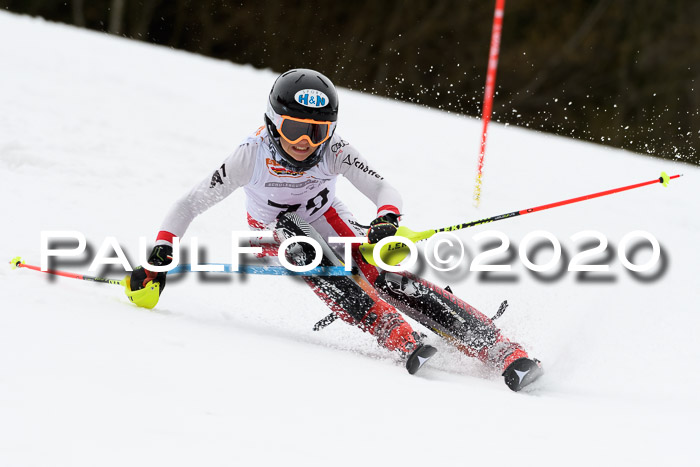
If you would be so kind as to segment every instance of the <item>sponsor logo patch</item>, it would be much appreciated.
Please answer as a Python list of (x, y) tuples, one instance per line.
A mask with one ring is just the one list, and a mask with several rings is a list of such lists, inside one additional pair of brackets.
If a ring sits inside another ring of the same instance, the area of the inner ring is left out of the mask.
[(343, 160), (342, 163), (352, 166), (365, 173), (378, 179), (383, 180), (384, 178), (378, 173), (372, 169), (371, 169), (357, 157), (351, 157), (348, 153)]
[(263, 185), (266, 187), (279, 188), (302, 188), (314, 185), (310, 188), (316, 188), (314, 187), (321, 184), (324, 182), (328, 181), (328, 179), (315, 179), (310, 180), (306, 180), (301, 182), (267, 182)]
[(341, 139), (341, 141), (332, 145), (331, 147), (331, 151), (335, 153), (336, 153), (342, 149), (340, 148), (342, 148), (348, 145), (349, 143)]
[(215, 188), (218, 184), (223, 185), (224, 183), (222, 177), (226, 178), (226, 171), (225, 162), (219, 169), (215, 171), (212, 177), (210, 185), (210, 188)]
[(298, 103), (303, 105), (307, 107), (317, 108), (324, 107), (328, 104), (329, 100), (326, 94), (318, 90), (310, 89), (299, 90), (295, 95), (295, 99)]
[(266, 158), (266, 165), (269, 172), (274, 175), (280, 177), (300, 177), (304, 175), (304, 172), (297, 172), (286, 168), (278, 164), (277, 162), (270, 158)]

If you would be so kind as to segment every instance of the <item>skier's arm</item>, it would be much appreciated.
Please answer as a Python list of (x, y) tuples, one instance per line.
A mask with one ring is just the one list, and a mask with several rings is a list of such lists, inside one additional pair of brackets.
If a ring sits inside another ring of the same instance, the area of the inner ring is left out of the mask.
[(156, 245), (171, 245), (173, 237), (182, 237), (194, 218), (225, 198), (238, 188), (247, 184), (250, 180), (253, 174), (255, 163), (254, 147), (247, 143), (240, 146), (227, 158), (223, 164), (177, 201), (170, 209), (161, 225), (157, 238)]
[(351, 145), (341, 139), (334, 139), (334, 143), (331, 147), (331, 169), (336, 173), (342, 174), (361, 192), (377, 205), (377, 217), (383, 216), (388, 213), (400, 214), (402, 206), (402, 199), (400, 193), (372, 168), (360, 153)]

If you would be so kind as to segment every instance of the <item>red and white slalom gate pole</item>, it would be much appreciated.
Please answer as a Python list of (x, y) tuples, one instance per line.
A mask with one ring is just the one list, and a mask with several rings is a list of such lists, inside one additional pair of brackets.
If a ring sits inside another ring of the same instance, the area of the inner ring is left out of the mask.
[(496, 0), (496, 1), (490, 48), (482, 116), (483, 127), (481, 137), (480, 153), (473, 196), (473, 203), (476, 208), (480, 204), (484, 160), (488, 125), (491, 119), (493, 99), (496, 79), (496, 74), (498, 63), (502, 28), (505, 4), (505, 0)]

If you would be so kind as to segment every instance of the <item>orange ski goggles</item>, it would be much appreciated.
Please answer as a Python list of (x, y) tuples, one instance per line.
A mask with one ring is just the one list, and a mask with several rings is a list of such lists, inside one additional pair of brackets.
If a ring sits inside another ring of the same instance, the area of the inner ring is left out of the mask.
[(317, 121), (309, 119), (303, 119), (282, 115), (280, 123), (276, 126), (281, 137), (291, 144), (295, 144), (304, 139), (308, 141), (311, 147), (317, 147), (329, 139), (332, 133), (332, 126), (333, 122), (327, 121)]

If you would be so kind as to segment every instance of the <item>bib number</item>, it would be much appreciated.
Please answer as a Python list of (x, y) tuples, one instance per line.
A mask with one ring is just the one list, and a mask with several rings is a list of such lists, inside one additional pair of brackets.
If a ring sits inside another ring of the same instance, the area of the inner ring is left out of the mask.
[[(324, 188), (323, 190), (313, 197), (307, 200), (305, 207), (308, 212), (309, 210), (309, 215), (314, 215), (328, 203), (329, 199), (329, 192), (328, 188)], [(268, 200), (267, 205), (280, 209), (281, 213), (296, 212), (302, 205), (302, 203), (296, 204), (283, 204)]]

